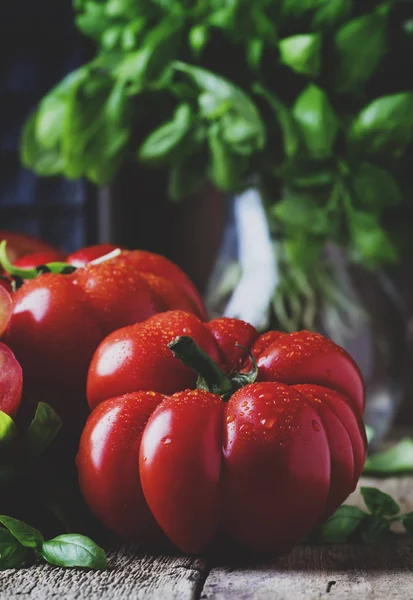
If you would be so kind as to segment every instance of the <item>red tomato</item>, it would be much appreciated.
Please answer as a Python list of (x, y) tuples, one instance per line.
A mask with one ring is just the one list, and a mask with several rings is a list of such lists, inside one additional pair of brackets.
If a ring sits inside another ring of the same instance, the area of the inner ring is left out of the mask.
[(102, 244), (85, 247), (78, 250), (71, 254), (67, 258), (67, 262), (71, 264), (76, 267), (82, 267), (91, 262), (112, 252), (120, 247), (113, 244), (106, 243)]
[(50, 250), (48, 251), (37, 252), (25, 255), (17, 259), (12, 264), (17, 267), (31, 269), (41, 265), (52, 262), (63, 262), (65, 259), (65, 254), (58, 250)]
[[(205, 324), (193, 315), (178, 311), (170, 311), (112, 333), (98, 347), (89, 369), (87, 390), (89, 403), (93, 410), (82, 435), (77, 460), (81, 490), (88, 505), (107, 527), (119, 534), (137, 537), (150, 535), (155, 521), (176, 546), (188, 553), (201, 553), (220, 529), (248, 549), (264, 551), (288, 547), (302, 538), (321, 520), (329, 517), (354, 489), (363, 467), (366, 451), (366, 439), (361, 417), (364, 407), (364, 389), (360, 371), (346, 352), (323, 336), (305, 331), (293, 334), (271, 333), (259, 336), (252, 326), (235, 319), (217, 319)], [(181, 352), (181, 363), (167, 345), (181, 336), (189, 336), (199, 345)], [(251, 348), (257, 364), (257, 383), (248, 383), (253, 377), (244, 373), (249, 359), (238, 345)], [(192, 368), (200, 372), (209, 389), (187, 389), (195, 386), (196, 375)], [(233, 370), (243, 363), (244, 381)], [(213, 362), (219, 362), (229, 375), (225, 375)]]
[(22, 370), (12, 351), (4, 344), (0, 342), (0, 410), (14, 418), (19, 408), (22, 392)]
[[(27, 281), (13, 295), (13, 311), (5, 336), (5, 341), (15, 353), (25, 373), (25, 396), (34, 400), (39, 390), (51, 390), (47, 397), (42, 399), (50, 403), (61, 414), (78, 414), (78, 404), (84, 402), (87, 370), (94, 351), (105, 335), (121, 327), (144, 320), (160, 311), (176, 308), (188, 310), (205, 319), (205, 311), (200, 298), (191, 282), (173, 263), (162, 257), (138, 251), (125, 252), (99, 264), (89, 264), (69, 274), (45, 273)], [(59, 387), (72, 390), (69, 402), (59, 391)], [(142, 262), (142, 272), (138, 269)], [(148, 268), (153, 265), (153, 272)]]
[(29, 254), (38, 253), (60, 253), (60, 251), (55, 247), (35, 237), (20, 233), (1, 230), (0, 233), (0, 241), (7, 240), (7, 252), (10, 260), (13, 264), (19, 258)]

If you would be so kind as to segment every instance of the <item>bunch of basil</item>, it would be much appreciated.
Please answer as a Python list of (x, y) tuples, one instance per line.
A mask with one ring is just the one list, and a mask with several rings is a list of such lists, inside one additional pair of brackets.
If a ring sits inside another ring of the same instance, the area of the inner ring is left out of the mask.
[(194, 192), (208, 179), (225, 192), (237, 192), (253, 182), (263, 191), (274, 236), (282, 240), (281, 256), (300, 293), (311, 295), (309, 273), (319, 260), (326, 242), (332, 241), (344, 248), (349, 259), (369, 268), (396, 262), (411, 242), (408, 224), (413, 212), (409, 200), (412, 190), (411, 160), (413, 151), (413, 1), (409, 0), (199, 0), (74, 0), (77, 27), (96, 42), (96, 57), (72, 73), (48, 93), (27, 121), (22, 138), (21, 152), (23, 163), (40, 175), (61, 174), (69, 178), (85, 177), (99, 185), (112, 180), (123, 161), (135, 158), (143, 164), (169, 170), (169, 196), (175, 200)]

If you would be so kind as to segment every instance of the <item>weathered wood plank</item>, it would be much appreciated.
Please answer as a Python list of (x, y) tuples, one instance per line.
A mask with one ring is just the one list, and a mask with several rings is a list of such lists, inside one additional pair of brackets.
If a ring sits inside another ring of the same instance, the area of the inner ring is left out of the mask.
[[(201, 597), (204, 600), (241, 600), (245, 599), (262, 600), (291, 600), (328, 598), (339, 600), (361, 598), (378, 600), (391, 598), (409, 600), (413, 599), (413, 549), (407, 540), (398, 540), (394, 542), (369, 546), (355, 545), (313, 547), (307, 546), (298, 546), (290, 555), (283, 557), (274, 557), (255, 565), (250, 564), (243, 566), (238, 563), (218, 563), (213, 566), (206, 580)], [(357, 505), (363, 508), (363, 503), (359, 489), (361, 485), (376, 487), (392, 495), (400, 504), (403, 512), (413, 511), (413, 477), (396, 477), (384, 479), (372, 478), (362, 478), (359, 487), (345, 503)]]
[[(300, 546), (286, 557), (270, 557), (255, 564), (244, 564), (241, 558), (213, 563), (209, 575), (206, 560), (187, 557), (143, 554), (138, 547), (131, 545), (109, 555), (110, 571), (102, 573), (77, 570), (66, 570), (45, 566), (0, 572), (0, 600), (55, 600), (62, 597), (73, 600), (195, 600), (201, 596), (204, 600), (240, 600), (252, 598), (256, 600), (282, 600), (331, 598), (336, 599), (370, 598), (379, 600), (391, 598), (407, 600), (413, 598), (413, 548), (405, 539), (391, 543), (369, 546), (332, 546), (318, 547)], [(360, 484), (378, 487), (398, 500), (404, 512), (413, 510), (413, 477), (383, 479), (363, 478)], [(347, 502), (363, 506), (358, 489)]]
[(223, 565), (214, 567), (208, 576), (201, 596), (201, 600), (305, 600), (327, 598), (334, 600), (372, 599), (377, 600), (399, 599), (410, 600), (413, 596), (413, 549), (405, 544), (398, 542), (367, 547), (363, 546), (297, 547), (290, 555), (253, 566), (242, 567), (231, 565)]
[(9, 570), (0, 572), (0, 600), (54, 600), (61, 598), (72, 600), (154, 600), (162, 599), (173, 600), (193, 600), (199, 597), (206, 574), (206, 566), (204, 560), (181, 556), (154, 556), (140, 553), (138, 548), (130, 546), (109, 555), (110, 569), (106, 572), (95, 572), (76, 569), (66, 570), (49, 566), (41, 566), (18, 570)]

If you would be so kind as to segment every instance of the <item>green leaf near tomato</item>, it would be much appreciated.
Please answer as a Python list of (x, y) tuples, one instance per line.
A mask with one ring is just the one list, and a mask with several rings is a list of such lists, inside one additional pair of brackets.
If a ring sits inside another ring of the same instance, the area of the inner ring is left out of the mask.
[(57, 566), (68, 567), (81, 567), (100, 570), (107, 570), (107, 560), (104, 550), (89, 538), (79, 534), (63, 534), (43, 543), (42, 548), (42, 557), (49, 563)]
[(328, 158), (332, 155), (334, 143), (336, 139), (339, 127), (339, 123), (333, 108), (327, 95), (321, 88), (314, 84), (309, 84), (301, 93), (296, 100), (293, 107), (293, 115), (301, 133), (308, 153), (312, 158), (319, 159), (324, 159)]
[(22, 546), (29, 548), (40, 548), (43, 542), (43, 537), (40, 532), (22, 521), (4, 515), (0, 515), (0, 522), (18, 541)]
[(373, 515), (384, 517), (392, 517), (396, 515), (400, 512), (400, 507), (391, 496), (373, 487), (361, 487), (360, 490), (365, 503), (367, 507)]
[(315, 534), (315, 540), (320, 542), (329, 543), (343, 543), (348, 542), (351, 537), (362, 524), (368, 516), (366, 512), (354, 506), (343, 505), (319, 528)]
[(297, 73), (311, 77), (315, 77), (319, 74), (321, 66), (321, 47), (322, 49), (321, 36), (313, 32), (312, 34), (301, 34), (288, 37), (280, 40), (279, 45), (280, 58), (281, 62)]
[(382, 153), (397, 156), (403, 153), (406, 147), (413, 140), (413, 92), (403, 92), (397, 94), (380, 97), (374, 100), (357, 115), (349, 131), (349, 138), (354, 148), (362, 152), (374, 154)]
[(366, 14), (352, 20), (343, 25), (335, 34), (335, 66), (333, 76), (336, 90), (340, 92), (347, 92), (364, 83), (371, 78), (387, 51), (387, 16), (381, 12), (377, 11), (370, 14)]
[(0, 570), (15, 568), (23, 564), (27, 557), (28, 549), (24, 546), (5, 528), (0, 528)]

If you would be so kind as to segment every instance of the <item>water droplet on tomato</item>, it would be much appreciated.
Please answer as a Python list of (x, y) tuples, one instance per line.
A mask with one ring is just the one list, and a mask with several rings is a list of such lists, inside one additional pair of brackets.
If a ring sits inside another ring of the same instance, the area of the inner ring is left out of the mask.
[(172, 440), (171, 439), (170, 437), (165, 437), (161, 439), (161, 442), (166, 445), (170, 444)]
[(230, 423), (234, 421), (235, 419), (235, 415), (227, 415), (226, 420), (227, 423)]
[(316, 431), (320, 431), (320, 424), (314, 420), (312, 420), (312, 426), (315, 432)]

